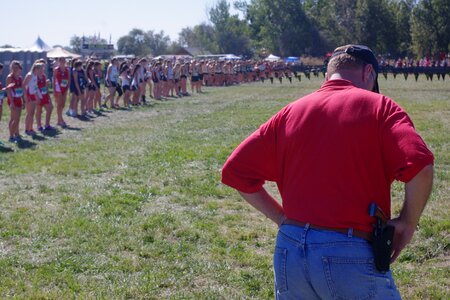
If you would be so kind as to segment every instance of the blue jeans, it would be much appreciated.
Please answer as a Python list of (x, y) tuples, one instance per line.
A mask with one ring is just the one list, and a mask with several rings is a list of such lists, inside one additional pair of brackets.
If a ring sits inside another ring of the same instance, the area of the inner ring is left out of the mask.
[(377, 271), (374, 264), (372, 248), (366, 240), (352, 236), (350, 231), (348, 235), (332, 231), (311, 229), (308, 224), (304, 227), (286, 224), (281, 226), (278, 233), (274, 255), (275, 291), (277, 300), (288, 299), (305, 299), (309, 300), (316, 299), (401, 299), (390, 271), (384, 274)]

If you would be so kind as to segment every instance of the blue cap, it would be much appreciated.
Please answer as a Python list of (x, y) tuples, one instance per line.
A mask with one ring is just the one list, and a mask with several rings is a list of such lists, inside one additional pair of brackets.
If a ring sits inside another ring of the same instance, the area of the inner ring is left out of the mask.
[(345, 53), (357, 58), (363, 61), (368, 64), (372, 65), (376, 73), (376, 75), (374, 87), (372, 91), (378, 93), (379, 93), (379, 88), (377, 79), (379, 71), (379, 67), (378, 62), (373, 52), (369, 47), (362, 45), (350, 45), (344, 50), (340, 50), (333, 53), (332, 57)]

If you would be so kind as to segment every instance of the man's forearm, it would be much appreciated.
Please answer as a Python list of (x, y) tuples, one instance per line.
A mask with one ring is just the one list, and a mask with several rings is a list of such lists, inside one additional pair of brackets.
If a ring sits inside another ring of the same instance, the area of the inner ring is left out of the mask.
[(247, 193), (239, 192), (242, 197), (250, 204), (263, 214), (274, 222), (275, 222), (279, 227), (286, 218), (284, 211), (281, 205), (269, 194), (267, 192), (263, 187), (261, 190), (255, 193), (250, 193), (252, 194)]
[(409, 225), (415, 227), (418, 223), (421, 215), (426, 204), (432, 189), (433, 179), (433, 165), (428, 165), (421, 170), (412, 180), (405, 184), (405, 199), (404, 204), (399, 217), (403, 221)]
[(395, 261), (401, 252), (412, 239), (421, 215), (431, 192), (433, 179), (433, 165), (428, 165), (419, 172), (412, 180), (405, 184), (405, 200), (399, 217), (390, 221), (390, 224), (395, 226), (395, 231), (392, 249), (392, 253), (391, 262)]

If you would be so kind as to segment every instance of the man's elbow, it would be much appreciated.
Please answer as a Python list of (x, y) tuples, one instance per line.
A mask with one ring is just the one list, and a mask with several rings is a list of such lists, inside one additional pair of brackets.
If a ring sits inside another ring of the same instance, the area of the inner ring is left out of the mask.
[(414, 186), (419, 185), (423, 187), (427, 185), (430, 189), (432, 187), (434, 174), (434, 168), (433, 164), (430, 164), (426, 166), (413, 177), (406, 185)]
[(419, 172), (418, 176), (419, 175), (432, 181), (434, 176), (434, 165), (432, 164), (430, 164), (426, 166)]

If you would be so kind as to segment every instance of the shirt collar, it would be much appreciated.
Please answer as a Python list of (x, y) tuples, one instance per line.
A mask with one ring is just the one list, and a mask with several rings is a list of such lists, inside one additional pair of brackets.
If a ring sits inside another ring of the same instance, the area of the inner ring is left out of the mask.
[(356, 86), (350, 81), (345, 79), (333, 79), (327, 81), (322, 84), (321, 89), (326, 89), (328, 88), (337, 89), (352, 88)]

